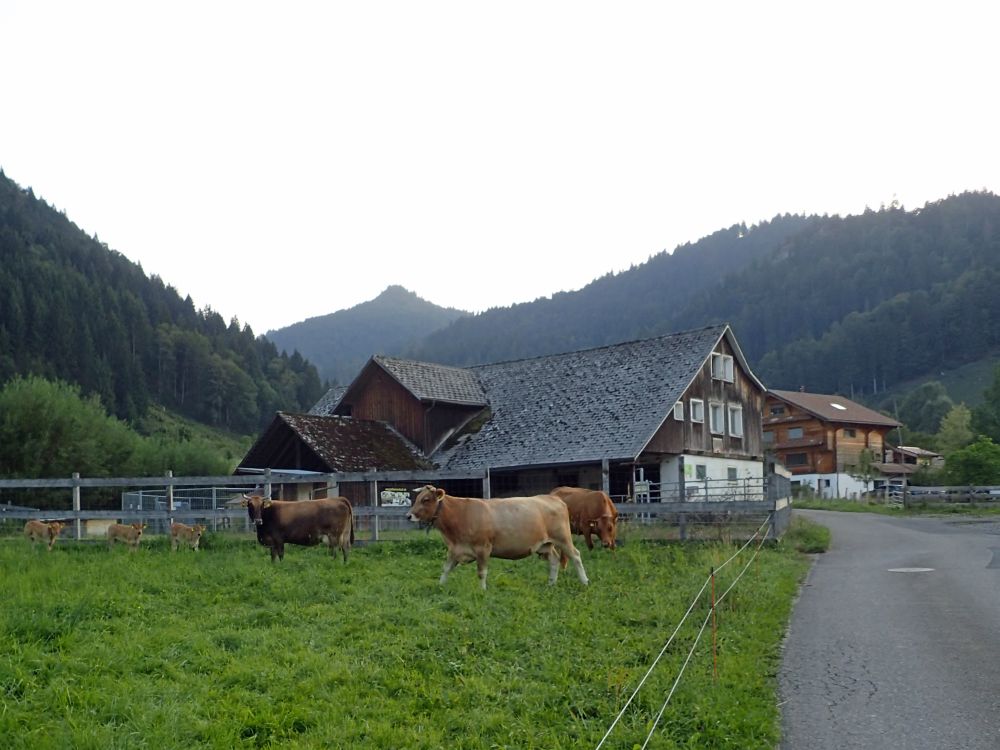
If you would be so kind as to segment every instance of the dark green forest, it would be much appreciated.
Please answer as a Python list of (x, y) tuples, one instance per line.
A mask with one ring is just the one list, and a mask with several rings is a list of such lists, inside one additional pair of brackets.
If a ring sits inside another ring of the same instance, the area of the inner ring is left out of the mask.
[(515, 359), (645, 337), (722, 322), (730, 323), (753, 369), (768, 387), (839, 393), (868, 400), (890, 387), (993, 356), (1000, 347), (1000, 297), (995, 293), (1000, 275), (1000, 198), (989, 192), (967, 192), (909, 211), (894, 205), (848, 217), (780, 216), (756, 226), (736, 225), (623, 272), (602, 277), (580, 290), (462, 318), (409, 348), (404, 354), (420, 359), (458, 365)]
[(143, 417), (151, 404), (159, 404), (189, 418), (233, 432), (253, 433), (279, 410), (307, 410), (324, 392), (316, 368), (297, 353), (288, 355), (235, 319), (227, 323), (209, 307), (197, 310), (190, 297), (184, 298), (157, 276), (148, 277), (141, 267), (84, 232), (28, 189), (22, 189), (0, 171), (0, 384), (17, 375), (33, 375), (79, 385), (84, 395), (96, 395), (110, 414), (132, 422)]

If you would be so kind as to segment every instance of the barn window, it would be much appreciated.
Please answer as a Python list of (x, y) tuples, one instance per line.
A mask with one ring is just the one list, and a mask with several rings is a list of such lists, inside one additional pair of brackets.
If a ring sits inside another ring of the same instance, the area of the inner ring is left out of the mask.
[(785, 465), (789, 467), (798, 466), (803, 466), (808, 464), (808, 458), (806, 453), (792, 453), (786, 455)]
[(721, 403), (711, 402), (709, 407), (710, 427), (712, 433), (717, 434), (724, 434), (725, 428), (723, 406)]
[(729, 421), (729, 435), (736, 437), (742, 437), (744, 433), (743, 426), (743, 411), (741, 405), (731, 405), (728, 407)]
[(696, 470), (696, 480), (703, 480), (707, 479), (707, 465), (703, 464), (696, 464), (695, 468)]
[(673, 418), (678, 421), (684, 421), (684, 416), (683, 403), (679, 401), (675, 403), (673, 410)]
[(771, 431), (763, 431), (763, 442), (766, 444), (773, 444), (774, 440), (774, 433)]
[(856, 429), (849, 428), (845, 428), (843, 432), (844, 432), (844, 437), (849, 438), (856, 438)]
[(730, 482), (734, 482), (738, 481), (738, 469), (730, 465), (727, 469), (727, 480)]
[(800, 439), (803, 438), (803, 427), (794, 427), (788, 429), (787, 437), (790, 440)]
[(770, 414), (773, 416), (779, 416), (785, 414), (785, 407), (782, 405), (775, 405), (770, 407)]
[(704, 402), (699, 399), (690, 399), (690, 414), (692, 422), (700, 423), (704, 423)]
[(712, 353), (711, 369), (713, 379), (723, 380), (727, 382), (734, 382), (734, 360), (732, 356), (719, 353)]

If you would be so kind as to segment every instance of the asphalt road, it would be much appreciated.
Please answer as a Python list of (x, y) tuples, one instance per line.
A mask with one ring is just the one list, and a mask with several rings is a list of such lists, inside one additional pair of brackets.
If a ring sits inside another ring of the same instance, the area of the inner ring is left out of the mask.
[(783, 731), (782, 750), (876, 748), (916, 750), (997, 750), (1000, 746), (1000, 520), (970, 519), (890, 518), (878, 515), (816, 511), (794, 511), (826, 525), (832, 532), (831, 550), (818, 556), (794, 609), (779, 676)]

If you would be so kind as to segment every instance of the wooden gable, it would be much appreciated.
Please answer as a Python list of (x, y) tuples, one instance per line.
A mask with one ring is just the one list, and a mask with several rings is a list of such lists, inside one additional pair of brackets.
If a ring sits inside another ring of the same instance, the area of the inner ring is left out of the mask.
[[(746, 367), (743, 358), (728, 336), (722, 336), (683, 394), (677, 405), (669, 409), (662, 425), (645, 450), (646, 454), (672, 454), (691, 453), (733, 458), (761, 460), (764, 454), (761, 433), (761, 420), (765, 391), (760, 383)], [(716, 422), (713, 429), (713, 409), (717, 409)]]

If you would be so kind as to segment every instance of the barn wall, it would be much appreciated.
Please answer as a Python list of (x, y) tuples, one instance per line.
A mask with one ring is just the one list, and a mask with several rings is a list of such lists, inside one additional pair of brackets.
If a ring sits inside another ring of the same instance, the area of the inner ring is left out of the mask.
[(422, 404), (400, 384), (379, 368), (371, 367), (365, 375), (366, 380), (359, 390), (359, 396), (352, 406), (352, 415), (355, 419), (386, 422), (391, 425), (406, 438), (425, 451), (424, 412)]

